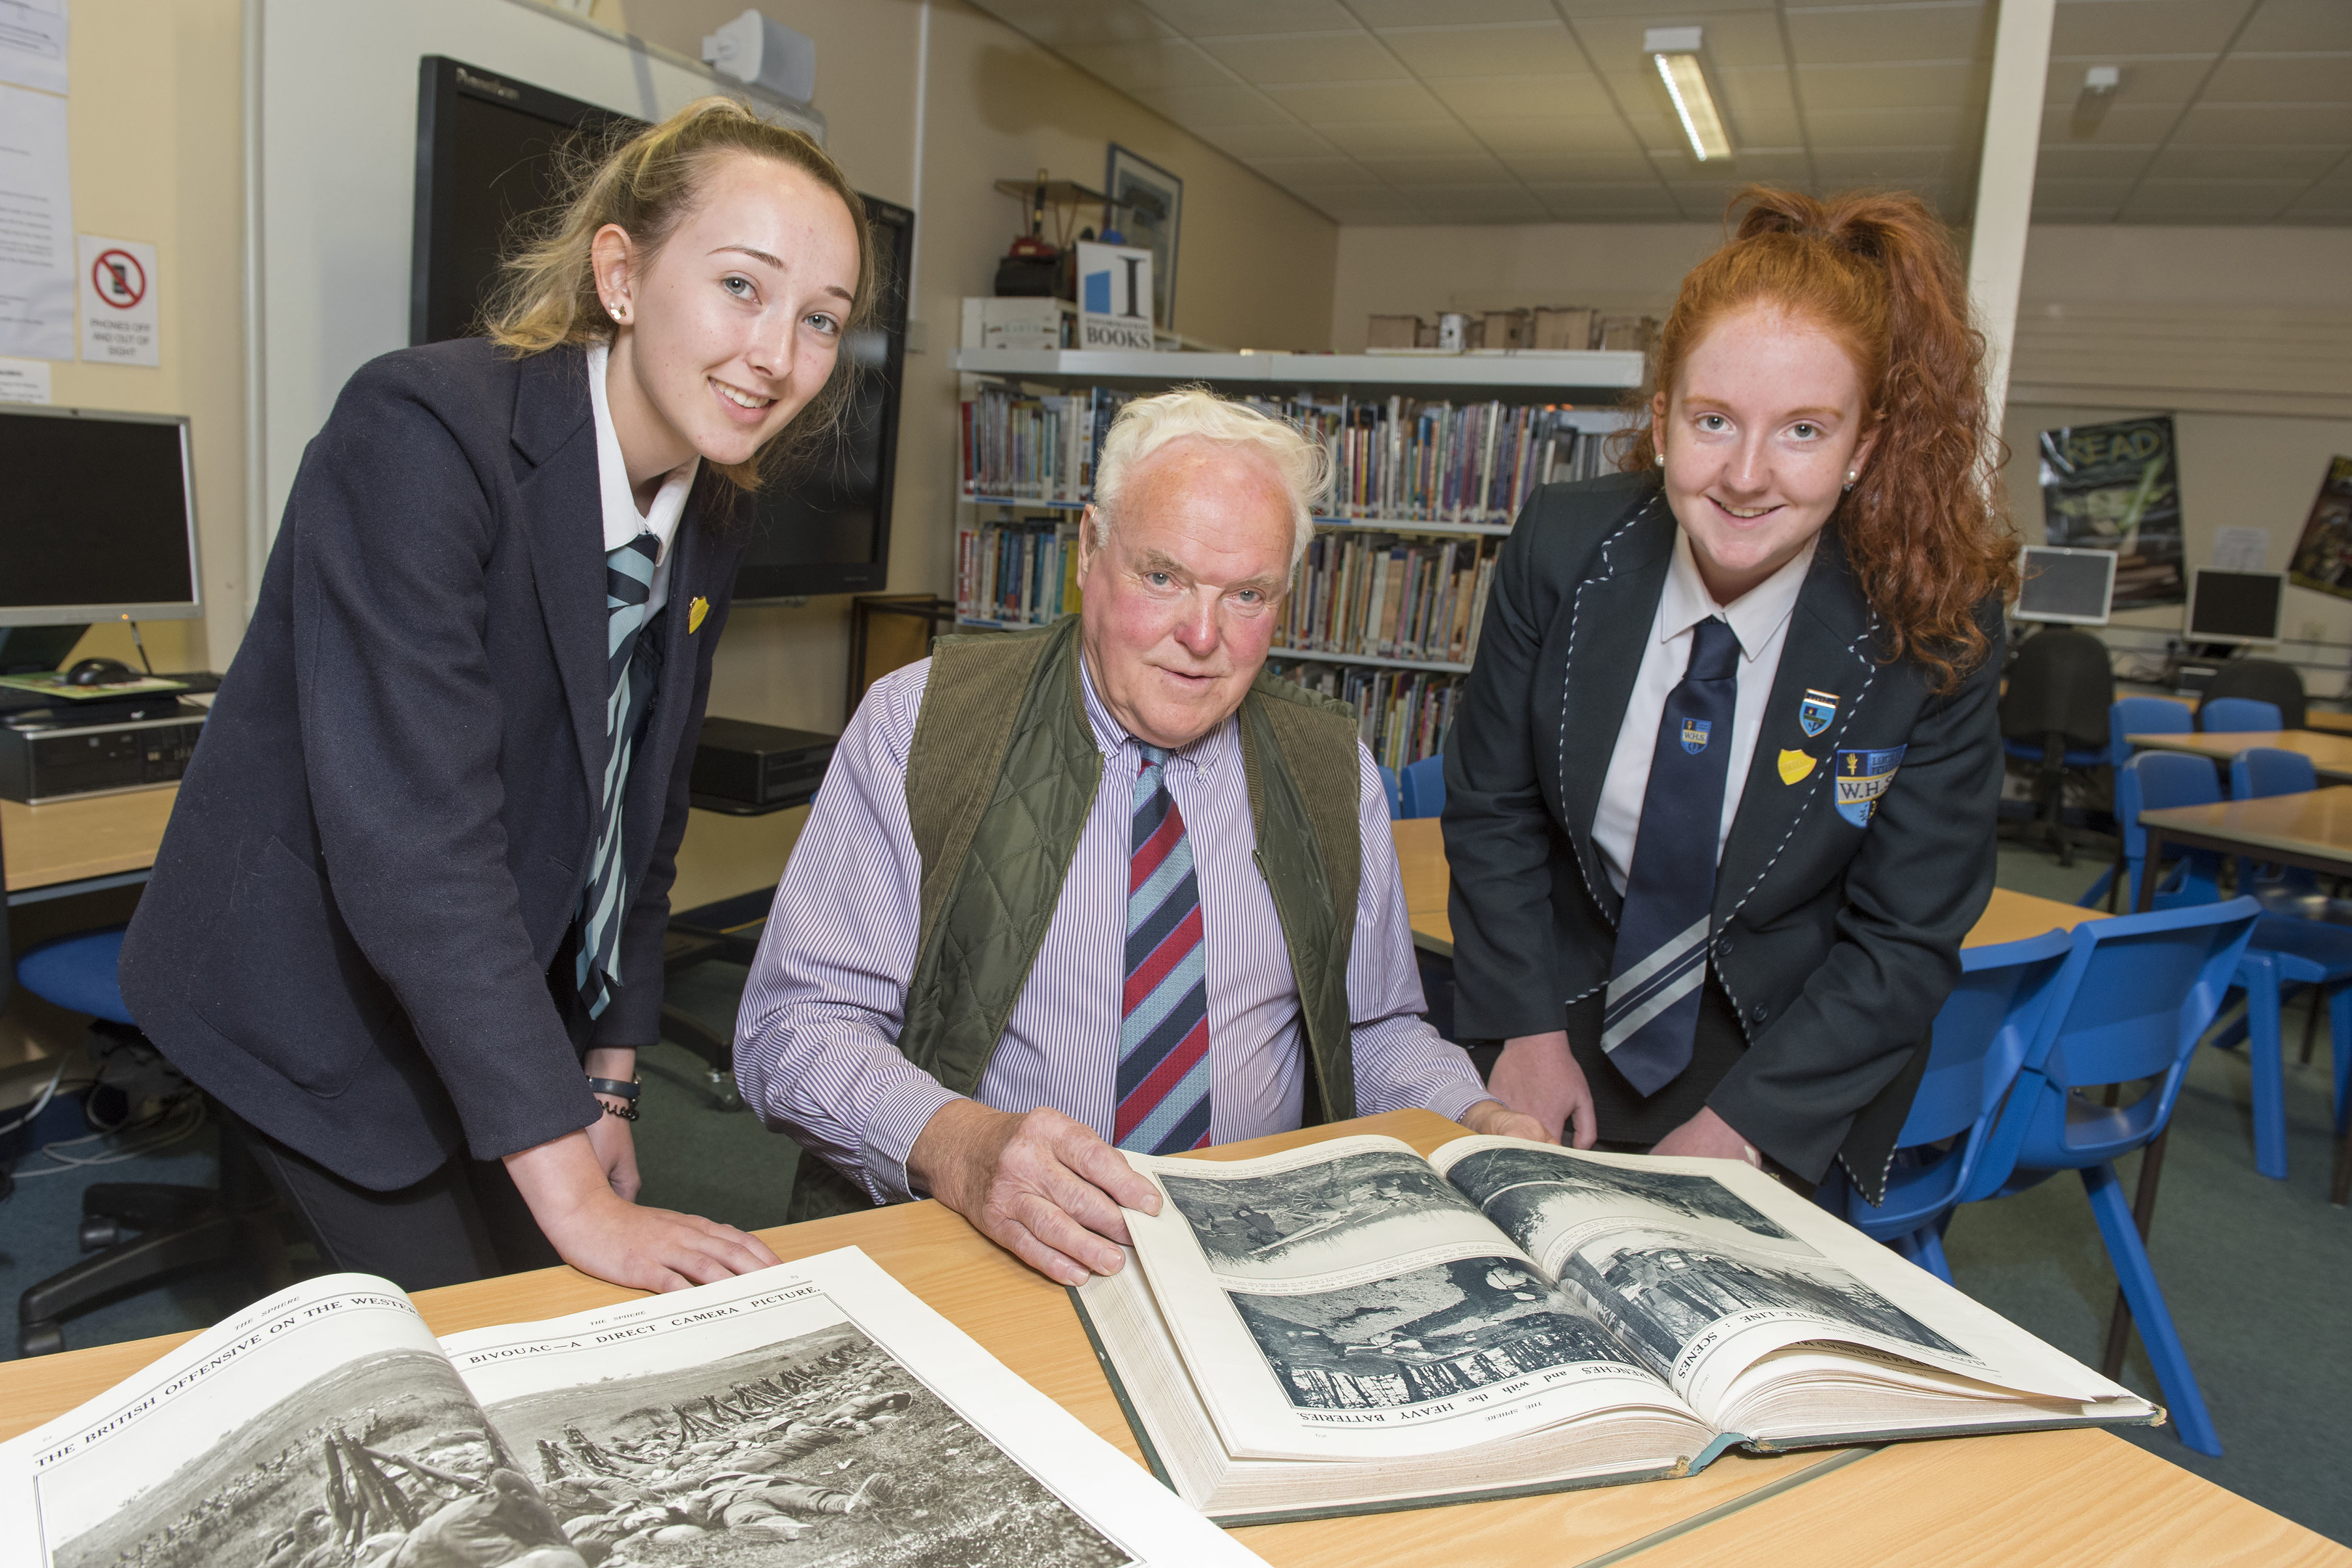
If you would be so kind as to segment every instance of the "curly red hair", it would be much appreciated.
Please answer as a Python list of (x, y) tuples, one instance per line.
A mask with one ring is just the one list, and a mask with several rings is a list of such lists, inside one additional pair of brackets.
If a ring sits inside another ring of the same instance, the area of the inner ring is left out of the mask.
[(1638, 424), (1620, 460), (1627, 470), (1651, 468), (1656, 450), (1650, 417), (1654, 392), (1673, 393), (1690, 352), (1724, 316), (1761, 304), (1818, 324), (1842, 342), (1863, 380), (1866, 425), (1877, 440), (1861, 477), (1832, 518), (1880, 626), (1885, 658), (1910, 657), (1927, 668), (1933, 689), (1948, 689), (1985, 658), (1990, 644), (1978, 610), (1989, 596), (2011, 597), (2017, 587), (2016, 545), (1999, 501), (2001, 445), (1989, 425), (1984, 337), (1971, 326), (1960, 259), (1944, 226), (1912, 195), (1853, 193), (1824, 199), (1754, 184), (1735, 195), (1726, 218), (1738, 215), (1733, 238), (1687, 275), (1654, 347)]

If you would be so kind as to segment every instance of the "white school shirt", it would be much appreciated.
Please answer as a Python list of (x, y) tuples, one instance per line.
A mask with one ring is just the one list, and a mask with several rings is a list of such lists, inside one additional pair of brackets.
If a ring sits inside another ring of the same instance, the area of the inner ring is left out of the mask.
[(694, 456), (667, 475), (648, 511), (639, 512), (610, 413), (606, 387), (609, 346), (599, 342), (587, 349), (586, 359), (596, 447), (604, 552), (608, 554), (650, 529), (660, 542), (646, 611), (647, 622), (667, 604), (667, 569), (677, 528), (700, 459)]
[(1591, 833), (1612, 883), (1622, 896), (1629, 879), (1661, 717), (1666, 700), (1686, 673), (1696, 625), (1718, 616), (1730, 626), (1740, 645), (1727, 779), (1717, 833), (1717, 858), (1737, 815), (1792, 612), (1818, 546), (1818, 533), (1798, 556), (1728, 607), (1716, 604), (1698, 574), (1687, 535), (1677, 526), (1671, 564), (1609, 765)]

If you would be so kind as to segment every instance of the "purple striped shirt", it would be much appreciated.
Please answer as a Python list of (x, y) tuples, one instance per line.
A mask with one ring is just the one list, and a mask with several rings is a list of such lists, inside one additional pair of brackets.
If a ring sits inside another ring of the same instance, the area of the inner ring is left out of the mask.
[[(766, 1121), (857, 1179), (878, 1204), (911, 1196), (905, 1160), (922, 1127), (954, 1095), (897, 1051), (918, 933), (919, 867), (904, 793), (906, 765), (929, 668), (926, 660), (877, 681), (848, 726), (783, 875), (741, 1004), (734, 1051), (740, 1089)], [(1274, 902), (1258, 870), (1235, 722), (1231, 718), (1170, 760), (1164, 776), (1188, 826), (1202, 895), (1210, 1031), (1213, 1143), (1297, 1128), (1303, 1092), (1302, 1026), (1296, 986)], [(1123, 986), (1132, 784), (1141, 754), (1084, 679), (1087, 711), (1105, 763), (1099, 789), (1030, 976), (977, 1090), (980, 1102), (1013, 1113), (1048, 1105), (1111, 1137)], [(1359, 744), (1361, 881), (1347, 982), (1359, 1114), (1419, 1106), (1454, 1119), (1487, 1096), (1466, 1056), (1418, 1016), (1423, 1006), (1382, 784), (1368, 752)]]

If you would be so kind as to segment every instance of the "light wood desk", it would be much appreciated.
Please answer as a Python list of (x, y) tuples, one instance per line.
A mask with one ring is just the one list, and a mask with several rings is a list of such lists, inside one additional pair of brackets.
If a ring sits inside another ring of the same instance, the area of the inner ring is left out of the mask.
[(36, 806), (0, 800), (0, 849), (5, 849), (6, 900), (13, 905), (142, 881), (158, 849), (177, 794), (176, 786), (60, 801)]
[(2352, 783), (2352, 734), (2329, 733), (2313, 730), (2189, 733), (2135, 733), (2126, 736), (2127, 743), (2137, 749), (2178, 752), (2202, 756), (2224, 765), (2240, 752), (2255, 746), (2298, 752), (2310, 759), (2323, 782)]
[(2341, 734), (2352, 734), (2352, 713), (2307, 707), (2304, 727), (2308, 730)]
[[(1447, 905), (1449, 875), (1438, 818), (1399, 820), (1391, 824), (1415, 946), (1438, 956), (1451, 958), (1454, 950)], [(2100, 912), (2007, 889), (1995, 889), (1990, 904), (1966, 940), (1965, 946), (1979, 946), (2017, 940), (2054, 929), (2071, 929), (2087, 920), (2101, 917)]]
[[(2063, 1551), (2016, 1550), (2000, 1561), (2061, 1560), (2087, 1568), (2222, 1559), (2219, 1542), (2263, 1563), (2352, 1563), (2347, 1554), (2293, 1523), (2103, 1434), (2063, 1433), (1979, 1437), (1963, 1442), (1755, 1458), (1728, 1455), (1692, 1479), (1483, 1503), (1246, 1529), (1235, 1534), (1271, 1563), (1312, 1568), (1535, 1564), (1560, 1568), (1675, 1545), (1689, 1531), (1716, 1556), (1643, 1555), (1640, 1563), (1721, 1562), (1734, 1550), (1748, 1567), (1895, 1559), (1870, 1545), (1883, 1540), (1938, 1562), (1991, 1562), (1984, 1543), (2046, 1528)], [(927, 1202), (764, 1231), (761, 1237), (786, 1261), (854, 1244), (1023, 1376), (1139, 1463), (1139, 1452), (1064, 1292), (983, 1239), (950, 1210)], [(14, 1436), (96, 1394), (190, 1336), (178, 1335), (0, 1364), (0, 1439)], [(635, 1293), (561, 1268), (419, 1293), (416, 1303), (438, 1334), (565, 1313), (628, 1299)], [(1223, 1147), (1201, 1157), (1240, 1159), (1346, 1132), (1387, 1131), (1427, 1152), (1463, 1130), (1425, 1111), (1405, 1111)], [(1752, 1516), (1773, 1531), (1751, 1542), (1745, 1521)]]

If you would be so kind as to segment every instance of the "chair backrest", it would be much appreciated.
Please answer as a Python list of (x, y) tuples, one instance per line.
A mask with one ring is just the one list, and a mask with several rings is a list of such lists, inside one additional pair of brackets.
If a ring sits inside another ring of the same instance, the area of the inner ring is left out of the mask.
[(1961, 950), (1962, 975), (1934, 1019), (1928, 1062), (1896, 1145), (1913, 1147), (1950, 1138), (1979, 1124), (1998, 1108), (2039, 1028), (2043, 1014), (2055, 994), (2053, 984), (2074, 947), (2070, 932), (2057, 929), (2033, 938)]
[[(2138, 819), (2143, 810), (2218, 804), (2221, 797), (2216, 766), (2208, 759), (2181, 752), (2143, 752), (2130, 758), (2115, 774), (2115, 814), (2122, 828), (2122, 845), (2135, 901), (2139, 878), (2146, 873), (2147, 835)], [(2183, 855), (2184, 886), (2164, 899), (2167, 907), (2210, 902), (2218, 898), (2220, 856), (2211, 850), (2193, 850)]]
[(2282, 712), (2278, 705), (2270, 701), (2243, 698), (2209, 698), (2200, 707), (2197, 716), (2198, 728), (2203, 732), (2231, 733), (2277, 731), (2284, 727)]
[(2121, 1083), (2164, 1074), (2177, 1077), (2218, 1011), (2261, 910), (2254, 900), (2241, 897), (2225, 902), (2085, 921), (2076, 928), (2067, 966), (2072, 980), (2061, 1005), (2049, 1010), (2023, 1063), (2063, 1089)]
[(2046, 627), (2022, 641), (2009, 671), (2007, 690), (1999, 706), (2000, 729), (2003, 737), (2039, 742), (2053, 732), (2063, 736), (2068, 748), (2095, 748), (2107, 742), (2107, 715), (2114, 700), (2114, 680), (2107, 647), (2096, 637), (2073, 627)]
[(2283, 729), (2300, 729), (2306, 726), (2305, 693), (2301, 674), (2294, 666), (2273, 659), (2244, 658), (2226, 661), (2220, 667), (2207, 690), (2206, 702), (2230, 698), (2251, 698), (2271, 702), (2279, 708)]
[(2184, 703), (2156, 697), (2130, 697), (2116, 700), (2109, 708), (2110, 764), (2120, 769), (2133, 753), (2125, 737), (2132, 733), (2182, 733), (2193, 731), (2194, 722), (2192, 710)]
[(1400, 778), (1396, 771), (1384, 764), (1379, 764), (1378, 768), (1383, 785), (1391, 819), (1400, 819), (1405, 815), (1402, 807)]
[(1443, 755), (1431, 755), (1406, 766), (1401, 774), (1402, 816), (1406, 818), (1423, 818), (1441, 816), (1445, 800), (1444, 761)]
[(2314, 791), (2317, 786), (2315, 768), (2310, 758), (2299, 752), (2271, 747), (2252, 747), (2239, 752), (2231, 762), (2231, 798), (2242, 799)]

